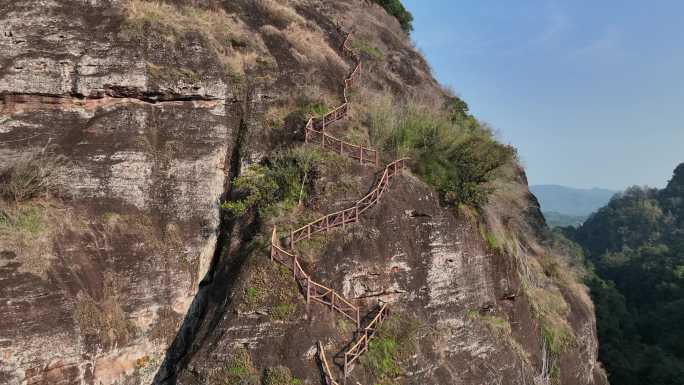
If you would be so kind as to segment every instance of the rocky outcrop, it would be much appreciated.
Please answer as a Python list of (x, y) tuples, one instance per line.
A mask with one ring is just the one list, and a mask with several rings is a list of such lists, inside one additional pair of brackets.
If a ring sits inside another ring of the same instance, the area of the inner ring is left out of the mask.
[[(219, 218), (217, 205), (224, 188), (226, 164), (239, 119), (232, 106), (239, 93), (222, 73), (207, 71), (199, 81), (179, 81), (175, 87), (161, 87), (150, 72), (154, 61), (150, 51), (119, 38), (124, 21), (122, 10), (107, 2), (18, 2), (1, 4), (0, 60), (0, 155), (3, 167), (33, 154), (47, 154), (67, 160), (58, 168), (63, 188), (57, 198), (21, 204), (39, 210), (36, 234), (21, 234), (22, 228), (2, 238), (0, 266), (0, 357), (0, 383), (56, 384), (111, 383), (134, 373), (149, 382), (163, 353), (185, 314), (214, 255)], [(199, 42), (179, 56), (195, 57), (208, 49)], [(211, 62), (200, 65), (204, 69), (211, 68)]]
[[(322, 340), (328, 353), (339, 353), (353, 333), (327, 310), (313, 305), (306, 309), (289, 275), (269, 265), (261, 239), (264, 224), (251, 214), (237, 220), (220, 215), (219, 201), (232, 195), (229, 181), (245, 167), (304, 139), (300, 98), (334, 106), (340, 103), (340, 80), (351, 67), (338, 53), (336, 22), (353, 27), (366, 69), (360, 90), (440, 99), (444, 95), (394, 19), (377, 6), (361, 1), (258, 0), (181, 2), (22, 0), (0, 5), (0, 157), (3, 167), (36, 158), (53, 169), (59, 180), (57, 192), (19, 202), (3, 202), (0, 237), (0, 382), (11, 384), (135, 384), (156, 383), (225, 383), (227, 365), (242, 348), (256, 370), (285, 366), (306, 383), (320, 383), (315, 342)], [(435, 193), (415, 177), (405, 176), (350, 234), (332, 234), (325, 245), (310, 244), (306, 270), (368, 309), (381, 299), (414, 323), (412, 338), (420, 343), (403, 364), (403, 383), (498, 383), (525, 384), (549, 380), (544, 344), (527, 289), (544, 289), (563, 296), (576, 344), (557, 357), (562, 383), (599, 384), (604, 380), (596, 362), (596, 342), (591, 305), (573, 285), (559, 286), (543, 275), (540, 226), (521, 176), (513, 187), (524, 191), (512, 201), (496, 198), (531, 236), (519, 243), (526, 252), (493, 251), (484, 244), (477, 221), (441, 206)], [(356, 165), (317, 175), (317, 183), (331, 190), (307, 203), (308, 209), (329, 212), (360, 196), (375, 178), (371, 169)], [(273, 294), (245, 304), (246, 296), (256, 284)], [(334, 128), (340, 132), (365, 124), (352, 106), (351, 121)], [(368, 384), (373, 375), (361, 365), (354, 379)], [(503, 218), (492, 203), (489, 224)], [(342, 178), (346, 178), (344, 190), (332, 187)]]

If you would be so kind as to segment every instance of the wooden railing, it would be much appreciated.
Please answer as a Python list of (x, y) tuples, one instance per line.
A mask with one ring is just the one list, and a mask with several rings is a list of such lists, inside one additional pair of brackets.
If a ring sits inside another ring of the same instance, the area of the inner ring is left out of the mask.
[(389, 315), (389, 310), (387, 304), (383, 304), (378, 311), (377, 315), (373, 319), (361, 332), (357, 338), (355, 343), (344, 353), (344, 373), (345, 379), (351, 370), (355, 361), (365, 352), (368, 350), (370, 340), (375, 334), (380, 326)]
[[(368, 348), (369, 341), (389, 314), (387, 304), (380, 307), (378, 313), (365, 328), (361, 329), (360, 309), (334, 290), (313, 280), (302, 268), (294, 248), (296, 242), (306, 239), (310, 239), (312, 235), (357, 222), (361, 214), (377, 203), (388, 188), (391, 179), (405, 168), (408, 159), (399, 159), (387, 165), (375, 187), (352, 207), (322, 217), (298, 229), (291, 231), (289, 237), (289, 251), (282, 247), (275, 226), (271, 235), (270, 259), (287, 267), (293, 272), (293, 277), (306, 296), (307, 306), (312, 302), (317, 302), (328, 306), (356, 324), (358, 336), (353, 345), (344, 354), (344, 383), (345, 383), (354, 363)], [(344, 103), (318, 119), (310, 118), (305, 126), (305, 143), (319, 144), (323, 148), (357, 160), (362, 164), (378, 166), (379, 158), (377, 150), (346, 142), (324, 132), (327, 126), (347, 116), (349, 108), (349, 90), (360, 74), (361, 64), (359, 57), (349, 46), (350, 33), (346, 33), (338, 27), (339, 33), (346, 35), (340, 49), (354, 60), (356, 66), (344, 80)], [(327, 385), (340, 385), (333, 377), (320, 340), (318, 345), (324, 377)]]
[(289, 239), (289, 247), (293, 249), (297, 242), (309, 239), (315, 234), (329, 231), (334, 228), (339, 227), (345, 228), (347, 224), (355, 223), (359, 220), (359, 215), (367, 210), (378, 202), (383, 194), (387, 189), (391, 179), (405, 168), (408, 160), (405, 158), (394, 161), (386, 166), (380, 179), (374, 188), (365, 196), (355, 203), (352, 207), (326, 215), (311, 222), (297, 229), (291, 231)]
[(318, 351), (325, 380), (326, 385), (339, 385), (338, 381), (335, 381), (328, 364), (324, 349), (322, 344), (319, 340), (318, 345)]
[(334, 137), (326, 133), (322, 130), (317, 130), (311, 127), (313, 126), (312, 120), (309, 120), (306, 127), (305, 134), (305, 142), (308, 143), (319, 144), (322, 148), (336, 152), (341, 155), (357, 160), (362, 164), (369, 164), (377, 166), (379, 161), (379, 156), (377, 150), (358, 145), (353, 144)]
[(279, 245), (276, 228), (274, 227), (271, 239), (271, 260), (282, 264), (292, 270), (294, 278), (305, 293), (307, 304), (314, 302), (318, 302), (330, 307), (355, 323), (357, 328), (360, 328), (360, 315), (359, 308), (347, 300), (333, 289), (312, 280), (310, 276), (303, 270), (299, 262), (298, 256), (293, 252), (288, 252)]
[(325, 128), (331, 124), (347, 116), (349, 108), (348, 99), (349, 90), (359, 76), (361, 69), (361, 63), (358, 55), (353, 51), (349, 45), (349, 41), (351, 34), (338, 29), (345, 37), (341, 50), (353, 59), (355, 63), (355, 67), (344, 81), (344, 88), (343, 92), (344, 100), (343, 104), (337, 107), (320, 118), (310, 118), (305, 126), (305, 143), (312, 143), (317, 144), (326, 149), (334, 151), (340, 154), (357, 160), (362, 164), (372, 164), (377, 167), (379, 163), (378, 151), (373, 149), (341, 140), (325, 133)]

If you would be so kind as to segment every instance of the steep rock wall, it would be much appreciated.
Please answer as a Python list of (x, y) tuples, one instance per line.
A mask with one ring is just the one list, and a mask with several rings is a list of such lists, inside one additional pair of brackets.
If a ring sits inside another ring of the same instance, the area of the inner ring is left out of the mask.
[[(0, 158), (11, 162), (27, 154), (48, 152), (67, 158), (58, 171), (65, 185), (57, 198), (23, 204), (41, 207), (43, 227), (39, 234), (2, 243), (0, 265), (0, 381), (12, 384), (128, 384), (157, 383), (225, 383), (225, 368), (237, 348), (246, 347), (256, 370), (283, 365), (307, 383), (320, 383), (314, 343), (320, 339), (335, 354), (351, 339), (351, 332), (326, 310), (313, 306), (306, 310), (290, 277), (271, 267), (258, 241), (266, 226), (250, 214), (237, 221), (219, 218), (218, 200), (230, 196), (230, 180), (245, 166), (259, 161), (278, 148), (301, 144), (303, 120), (293, 96), (313, 96), (331, 105), (338, 104), (342, 77), (350, 66), (339, 54), (335, 22), (352, 27), (362, 49), (365, 72), (362, 89), (438, 99), (443, 95), (421, 56), (413, 49), (396, 22), (379, 7), (363, 1), (306, 1), (164, 2), (157, 5), (140, 1), (16, 1), (0, 5), (0, 93)], [(307, 252), (312, 273), (369, 308), (380, 299), (391, 302), (395, 313), (416, 320), (419, 349), (403, 365), (404, 383), (534, 383), (544, 369), (543, 344), (525, 295), (521, 295), (521, 269), (543, 254), (532, 251), (513, 256), (490, 251), (483, 242), (477, 223), (440, 206), (434, 191), (409, 175), (397, 182), (386, 201), (349, 234), (336, 234)], [(596, 363), (596, 341), (591, 307), (574, 292), (567, 292), (571, 322), (580, 343), (560, 357), (562, 383), (604, 383)], [(348, 188), (323, 194), (306, 205), (324, 212), (345, 207), (345, 202), (358, 198), (373, 181), (372, 169), (342, 163), (337, 175), (321, 174), (318, 182), (331, 187), (344, 176)], [(524, 209), (508, 211), (536, 236), (544, 226), (526, 192), (526, 181), (519, 179), (513, 188), (524, 191), (513, 200)], [(256, 278), (275, 295), (245, 307), (244, 294)], [(507, 321), (513, 331), (500, 337), (480, 319), (489, 313)], [(363, 124), (352, 105), (351, 121), (331, 128), (336, 134)], [(284, 302), (293, 306), (284, 317), (273, 318), (271, 310)], [(367, 384), (372, 375), (363, 367), (355, 369), (355, 379)], [(490, 222), (500, 221), (500, 210), (492, 210)], [(500, 198), (503, 208), (515, 206), (506, 198)], [(383, 54), (366, 48), (370, 43)]]
[(155, 65), (179, 67), (172, 57), (162, 58), (150, 48), (123, 38), (121, 32), (125, 24), (122, 9), (108, 2), (50, 1), (20, 1), (1, 4), (0, 60), (0, 156), (3, 166), (36, 153), (65, 158), (58, 171), (63, 184), (59, 197), (23, 204), (37, 207), (40, 212), (38, 235), (3, 241), (0, 279), (2, 290), (0, 305), (0, 383), (56, 384), (111, 383), (137, 370), (142, 377), (154, 374), (156, 364), (182, 319), (213, 257), (219, 220), (217, 202), (224, 189), (225, 172), (239, 118), (233, 101), (242, 97), (239, 89), (230, 83), (202, 40), (192, 37), (168, 50), (202, 74), (201, 79), (184, 79), (169, 87), (151, 73)]

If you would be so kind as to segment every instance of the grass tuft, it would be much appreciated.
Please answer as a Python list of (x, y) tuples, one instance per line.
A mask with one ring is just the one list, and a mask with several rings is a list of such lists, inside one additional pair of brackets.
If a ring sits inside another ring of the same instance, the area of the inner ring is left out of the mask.
[(485, 225), (480, 224), (479, 229), (482, 237), (486, 244), (488, 249), (493, 252), (499, 254), (503, 253), (503, 249), (501, 244), (494, 234), (492, 232), (488, 231)]
[(273, 307), (271, 311), (271, 318), (278, 320), (288, 320), (293, 315), (295, 310), (295, 306), (291, 303), (280, 303)]
[(42, 152), (33, 155), (22, 157), (13, 161), (10, 161), (0, 166), (0, 198), (17, 203), (26, 201), (40, 197), (48, 197), (59, 192), (63, 185), (58, 175), (58, 171), (66, 162), (64, 157)]
[(368, 368), (377, 382), (383, 384), (391, 384), (392, 380), (401, 374), (401, 362), (409, 358), (415, 351), (417, 347), (417, 332), (420, 325), (416, 320), (409, 318), (401, 318), (393, 316), (383, 323), (376, 335), (369, 343), (369, 349), (361, 359), (362, 364)]
[(365, 54), (373, 61), (380, 61), (384, 59), (384, 53), (378, 48), (370, 44), (367, 40), (363, 39), (356, 39), (352, 44), (353, 49)]
[(262, 385), (299, 385), (304, 382), (300, 379), (293, 377), (289, 368), (282, 366), (277, 366), (275, 367), (265, 369), (264, 374), (262, 378)]
[(13, 210), (7, 209), (0, 209), (0, 236), (21, 235), (27, 236), (30, 238), (35, 238), (41, 235), (46, 229), (45, 219), (42, 208), (35, 206), (22, 206)]

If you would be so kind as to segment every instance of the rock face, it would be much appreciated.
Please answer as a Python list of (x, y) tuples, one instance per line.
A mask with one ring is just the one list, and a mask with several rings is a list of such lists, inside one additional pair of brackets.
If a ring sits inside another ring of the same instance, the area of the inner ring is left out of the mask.
[[(59, 193), (1, 207), (8, 212), (34, 213), (35, 227), (0, 228), (0, 384), (63, 384), (226, 383), (225, 367), (239, 349), (246, 349), (255, 369), (285, 366), (310, 385), (321, 382), (314, 344), (321, 339), (335, 355), (353, 336), (326, 308), (305, 307), (290, 277), (271, 266), (257, 240), (266, 228), (251, 216), (237, 220), (221, 219), (218, 203), (231, 192), (230, 180), (244, 168), (282, 147), (299, 145), (303, 119), (294, 111), (297, 97), (313, 95), (331, 105), (339, 101), (341, 80), (350, 65), (339, 54), (335, 21), (355, 29), (365, 69), (362, 88), (400, 95), (443, 95), (422, 58), (415, 52), (395, 21), (379, 7), (363, 1), (183, 1), (19, 1), (0, 3), (0, 160), (9, 166), (27, 157), (48, 159), (60, 181)], [(557, 285), (543, 275), (542, 253), (537, 245), (544, 242), (544, 224), (528, 191), (521, 170), (513, 187), (520, 194), (495, 196), (487, 214), (489, 223), (515, 223), (529, 235), (518, 237), (516, 253), (488, 249), (477, 223), (440, 205), (435, 193), (410, 174), (397, 181), (386, 199), (349, 234), (335, 233), (309, 253), (308, 269), (317, 277), (370, 310), (379, 299), (392, 303), (393, 312), (415, 322), (416, 349), (401, 365), (406, 384), (485, 383), (531, 384), (549, 382), (551, 363), (559, 367), (562, 384), (601, 384), (606, 382), (596, 360), (596, 340), (592, 306), (579, 286)], [(528, 294), (548, 291), (562, 297), (575, 342), (550, 363)], [(353, 180), (347, 190), (317, 199), (313, 204), (324, 213), (342, 207), (372, 184), (372, 170), (357, 165), (341, 171)], [(245, 305), (245, 293), (256, 280), (278, 295)], [(373, 373), (358, 364), (353, 379), (368, 384)], [(292, 305), (281, 318), (269, 315), (269, 309), (284, 301)], [(333, 129), (365, 124), (355, 114), (352, 95), (352, 122)], [(382, 53), (362, 48), (370, 42)]]
[[(22, 1), (1, 4), (0, 56), (1, 60), (0, 151), (3, 165), (33, 153), (50, 153), (67, 159), (59, 170), (63, 183), (62, 199), (42, 202), (39, 234), (23, 241), (2, 243), (0, 311), (0, 383), (57, 384), (110, 383), (136, 371), (149, 376), (191, 303), (201, 278), (207, 273), (214, 252), (219, 221), (217, 202), (224, 189), (225, 167), (237, 127), (235, 111), (231, 110), (233, 86), (226, 82), (216, 63), (206, 60), (196, 68), (204, 70), (201, 80), (191, 83), (179, 82), (173, 90), (159, 85), (149, 72), (155, 62), (154, 48), (131, 44), (120, 37), (124, 25), (122, 9), (106, 2)], [(197, 57), (207, 50), (198, 42), (191, 48), (175, 51), (179, 57)]]

